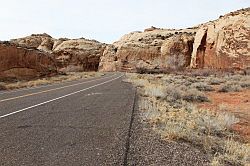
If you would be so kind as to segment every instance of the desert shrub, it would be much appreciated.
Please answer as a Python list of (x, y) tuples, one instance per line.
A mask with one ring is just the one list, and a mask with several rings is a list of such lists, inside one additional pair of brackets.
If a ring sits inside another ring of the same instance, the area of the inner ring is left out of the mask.
[(241, 82), (239, 83), (242, 88), (250, 88), (250, 80), (243, 82)]
[(192, 83), (194, 83), (198, 82), (197, 78), (195, 77), (188, 77), (186, 80)]
[(245, 144), (242, 144), (233, 140), (234, 139), (229, 139), (225, 141), (223, 147), (224, 152), (222, 153), (218, 153), (213, 159), (211, 165), (217, 166), (218, 165), (249, 165), (250, 161), (250, 146)]
[(164, 100), (166, 101), (172, 106), (176, 108), (181, 108), (183, 105), (182, 100), (181, 102), (182, 98), (182, 93), (183, 93), (181, 89), (177, 88), (173, 87), (175, 86), (169, 85), (171, 86), (167, 86), (165, 90), (165, 95)]
[(214, 75), (215, 72), (213, 70), (209, 69), (197, 69), (190, 71), (190, 76), (195, 77), (199, 76), (203, 76), (207, 77), (211, 75)]
[(144, 79), (133, 79), (134, 84), (139, 87), (143, 87), (148, 84), (149, 84), (149, 81)]
[(144, 89), (145, 91), (145, 95), (147, 96), (159, 98), (164, 98), (166, 97), (165, 88), (164, 86), (151, 84), (147, 86), (146, 85)]
[(182, 98), (184, 98), (182, 99), (188, 102), (208, 102), (209, 100), (204, 94), (196, 89), (192, 88), (194, 89), (189, 89), (184, 93)]
[(225, 82), (223, 79), (214, 77), (209, 77), (209, 79), (207, 80), (210, 85), (220, 85), (220, 84)]
[(248, 75), (249, 76), (243, 76), (240, 80), (239, 82), (238, 80), (239, 85), (243, 88), (250, 88), (250, 76)]
[[(192, 102), (200, 102), (209, 101), (203, 92), (202, 92), (195, 88), (198, 87), (202, 90), (206, 89), (208, 84), (196, 81), (207, 81), (207, 79), (203, 77), (192, 79), (191, 77), (170, 75), (164, 76), (141, 75), (130, 80), (133, 82), (137, 82), (139, 78), (143, 85), (139, 92), (141, 95), (139, 102), (139, 108), (141, 111), (142, 118), (146, 121), (165, 139), (186, 141), (192, 144), (203, 148), (211, 158), (211, 165), (246, 165), (249, 161), (249, 154), (250, 146), (233, 140), (237, 138), (231, 129), (232, 125), (239, 122), (237, 118), (231, 114), (224, 112), (215, 112), (208, 110), (199, 109), (194, 106)], [(232, 85), (237, 85), (237, 81), (232, 80), (227, 84)], [(232, 140), (228, 140), (228, 138), (233, 138)], [(186, 84), (193, 84), (190, 86)], [(223, 111), (227, 109), (220, 109)]]
[(175, 76), (172, 80), (172, 83), (176, 85), (183, 85), (187, 83), (188, 81), (184, 79), (176, 79)]
[(232, 81), (239, 81), (245, 76), (241, 75), (232, 75), (227, 77), (229, 78), (227, 79), (230, 79)]
[(203, 82), (198, 82), (200, 83), (196, 83), (192, 84), (191, 88), (192, 87), (198, 89), (200, 91), (213, 91), (214, 89), (212, 86), (208, 85), (207, 84)]
[(238, 92), (242, 90), (242, 87), (240, 85), (236, 84), (227, 83), (227, 84), (220, 86), (218, 91), (221, 92)]

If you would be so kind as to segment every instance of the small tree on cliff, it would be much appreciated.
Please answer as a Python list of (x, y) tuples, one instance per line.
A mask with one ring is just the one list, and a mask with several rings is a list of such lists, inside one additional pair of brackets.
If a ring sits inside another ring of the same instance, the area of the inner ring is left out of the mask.
[(176, 55), (169, 56), (167, 60), (167, 64), (168, 68), (172, 69), (177, 70), (183, 69), (185, 67), (186, 61), (184, 55), (180, 54), (178, 55), (174, 54)]

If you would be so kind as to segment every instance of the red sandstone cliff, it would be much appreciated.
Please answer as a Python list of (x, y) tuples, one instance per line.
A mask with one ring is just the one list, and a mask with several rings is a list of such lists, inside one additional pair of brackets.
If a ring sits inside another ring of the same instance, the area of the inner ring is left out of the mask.
[(55, 39), (50, 36), (46, 34), (35, 34), (23, 38), (15, 39), (11, 40), (11, 42), (16, 44), (30, 48), (36, 48), (43, 51), (50, 53), (55, 57), (57, 64), (58, 69), (62, 71), (94, 71), (98, 70), (99, 62), (105, 47), (107, 45), (94, 40), (90, 40), (82, 38), (80, 39), (67, 39), (65, 38)]
[(44, 76), (49, 75), (56, 73), (57, 69), (56, 68), (56, 64), (53, 57), (49, 54), (40, 51), (35, 49), (18, 46), (12, 43), (6, 42), (0, 42), (0, 80), (11, 79), (27, 79)]
[(210, 22), (200, 26), (195, 38), (193, 49), (191, 67), (196, 68), (213, 68), (222, 69), (231, 68), (242, 69), (250, 67), (250, 8), (239, 10), (240, 11), (233, 12), (221, 17), (217, 20)]
[(195, 35), (196, 29), (181, 30), (172, 30), (152, 28), (146, 30), (143, 32), (133, 32), (124, 36), (118, 41), (107, 47), (104, 52), (100, 62), (99, 69), (101, 71), (134, 71), (139, 68), (152, 69), (176, 68), (175, 63), (177, 62), (179, 67), (185, 67), (189, 65), (191, 60), (192, 44), (194, 40), (193, 36)]
[(227, 69), (231, 68), (244, 69), (250, 67), (250, 8), (247, 8), (222, 16), (217, 20), (206, 23), (197, 27), (180, 30), (175, 30), (161, 29), (153, 27), (147, 29), (143, 32), (133, 32), (124, 36), (119, 40), (106, 48), (100, 61), (99, 70), (102, 71), (134, 71), (138, 68), (153, 69), (161, 69), (172, 68), (174, 69), (186, 67), (199, 68), (206, 68)]

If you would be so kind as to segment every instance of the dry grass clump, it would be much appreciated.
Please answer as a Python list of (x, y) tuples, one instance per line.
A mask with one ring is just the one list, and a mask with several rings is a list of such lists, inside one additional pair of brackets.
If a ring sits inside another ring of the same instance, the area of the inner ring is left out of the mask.
[(224, 149), (224, 154), (222, 154), (218, 153), (213, 159), (211, 163), (212, 166), (225, 165), (241, 165), (248, 166), (250, 162), (250, 146), (249, 144), (243, 145), (242, 144), (231, 139), (230, 139), (226, 141), (225, 140), (223, 151)]
[[(72, 81), (85, 78), (96, 77), (104, 75), (103, 73), (91, 72), (71, 72), (64, 75), (59, 75), (52, 77), (43, 78), (29, 81), (19, 81), (12, 83), (6, 83), (3, 85), (3, 89), (13, 89), (29, 87), (33, 87), (41, 85), (46, 85), (54, 83), (58, 83), (66, 81)], [(1, 85), (0, 83), (0, 87), (1, 89)]]
[(238, 92), (242, 91), (242, 87), (240, 85), (233, 83), (227, 83), (224, 85), (220, 86), (219, 90), (217, 91), (222, 92)]
[(225, 82), (225, 80), (220, 78), (214, 77), (209, 77), (207, 80), (207, 82), (211, 85), (220, 85), (220, 84)]
[(5, 84), (6, 83), (0, 82), (0, 90), (5, 90), (6, 89)]
[(172, 83), (172, 84), (167, 85), (163, 85), (153, 84), (150, 82), (148, 80), (143, 82), (142, 79), (139, 79), (135, 81), (135, 84), (140, 87), (145, 87), (143, 88), (144, 92), (143, 95), (147, 97), (154, 97), (158, 99), (167, 101), (170, 105), (176, 108), (180, 108), (184, 106), (182, 105), (186, 105), (186, 102), (207, 102), (210, 100), (204, 95), (205, 94), (194, 88), (187, 88), (186, 86), (176, 85)]
[(250, 77), (249, 80), (240, 81), (239, 84), (242, 88), (248, 88), (249, 90), (250, 86)]
[(165, 88), (164, 86), (154, 85), (155, 84), (151, 85), (145, 86), (144, 91), (146, 92), (144, 92), (146, 96), (152, 96), (158, 98), (165, 98), (167, 94), (165, 92)]
[[(209, 101), (202, 91), (207, 91), (212, 90), (208, 84), (211, 84), (208, 78), (202, 77), (196, 77), (165, 75), (159, 77), (156, 75), (134, 75), (131, 78), (129, 74), (128, 76), (131, 82), (135, 82), (139, 87), (140, 100), (139, 101), (139, 108), (142, 112), (142, 118), (150, 123), (153, 127), (164, 139), (171, 140), (176, 140), (189, 142), (196, 146), (200, 146), (207, 153), (211, 160), (211, 165), (246, 165), (249, 161), (249, 154), (250, 146), (236, 140), (239, 138), (232, 130), (231, 126), (239, 121), (236, 117), (231, 114), (223, 112), (215, 112), (208, 110), (197, 109), (194, 104), (198, 102), (205, 102)], [(222, 83), (224, 80), (216, 81)]]
[(188, 102), (208, 102), (209, 100), (204, 94), (196, 89), (192, 88), (194, 89), (189, 89), (185, 92), (183, 96), (183, 100), (187, 101)]
[(215, 89), (213, 87), (204, 82), (199, 82), (192, 84), (192, 88), (193, 87), (199, 90), (200, 91), (212, 91)]
[(250, 88), (250, 76), (236, 75), (231, 75), (233, 76), (228, 76), (224, 77), (225, 83), (224, 85), (221, 85), (218, 91), (221, 92), (237, 92), (241, 91), (246, 88)]

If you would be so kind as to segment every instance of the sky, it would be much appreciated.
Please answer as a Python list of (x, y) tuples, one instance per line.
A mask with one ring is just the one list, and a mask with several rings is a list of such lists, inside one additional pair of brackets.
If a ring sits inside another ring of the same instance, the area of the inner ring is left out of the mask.
[(95, 39), (101, 42), (111, 43), (120, 39), (123, 35), (133, 31), (142, 31), (146, 28), (153, 26), (161, 28), (185, 28), (194, 26), (201, 23), (216, 19), (221, 15), (243, 8), (250, 7), (250, 0), (0, 0), (0, 40), (4, 41), (5, 40), (27, 36), (31, 34), (42, 33), (47, 33), (55, 38), (65, 37), (70, 38), (82, 38)]

